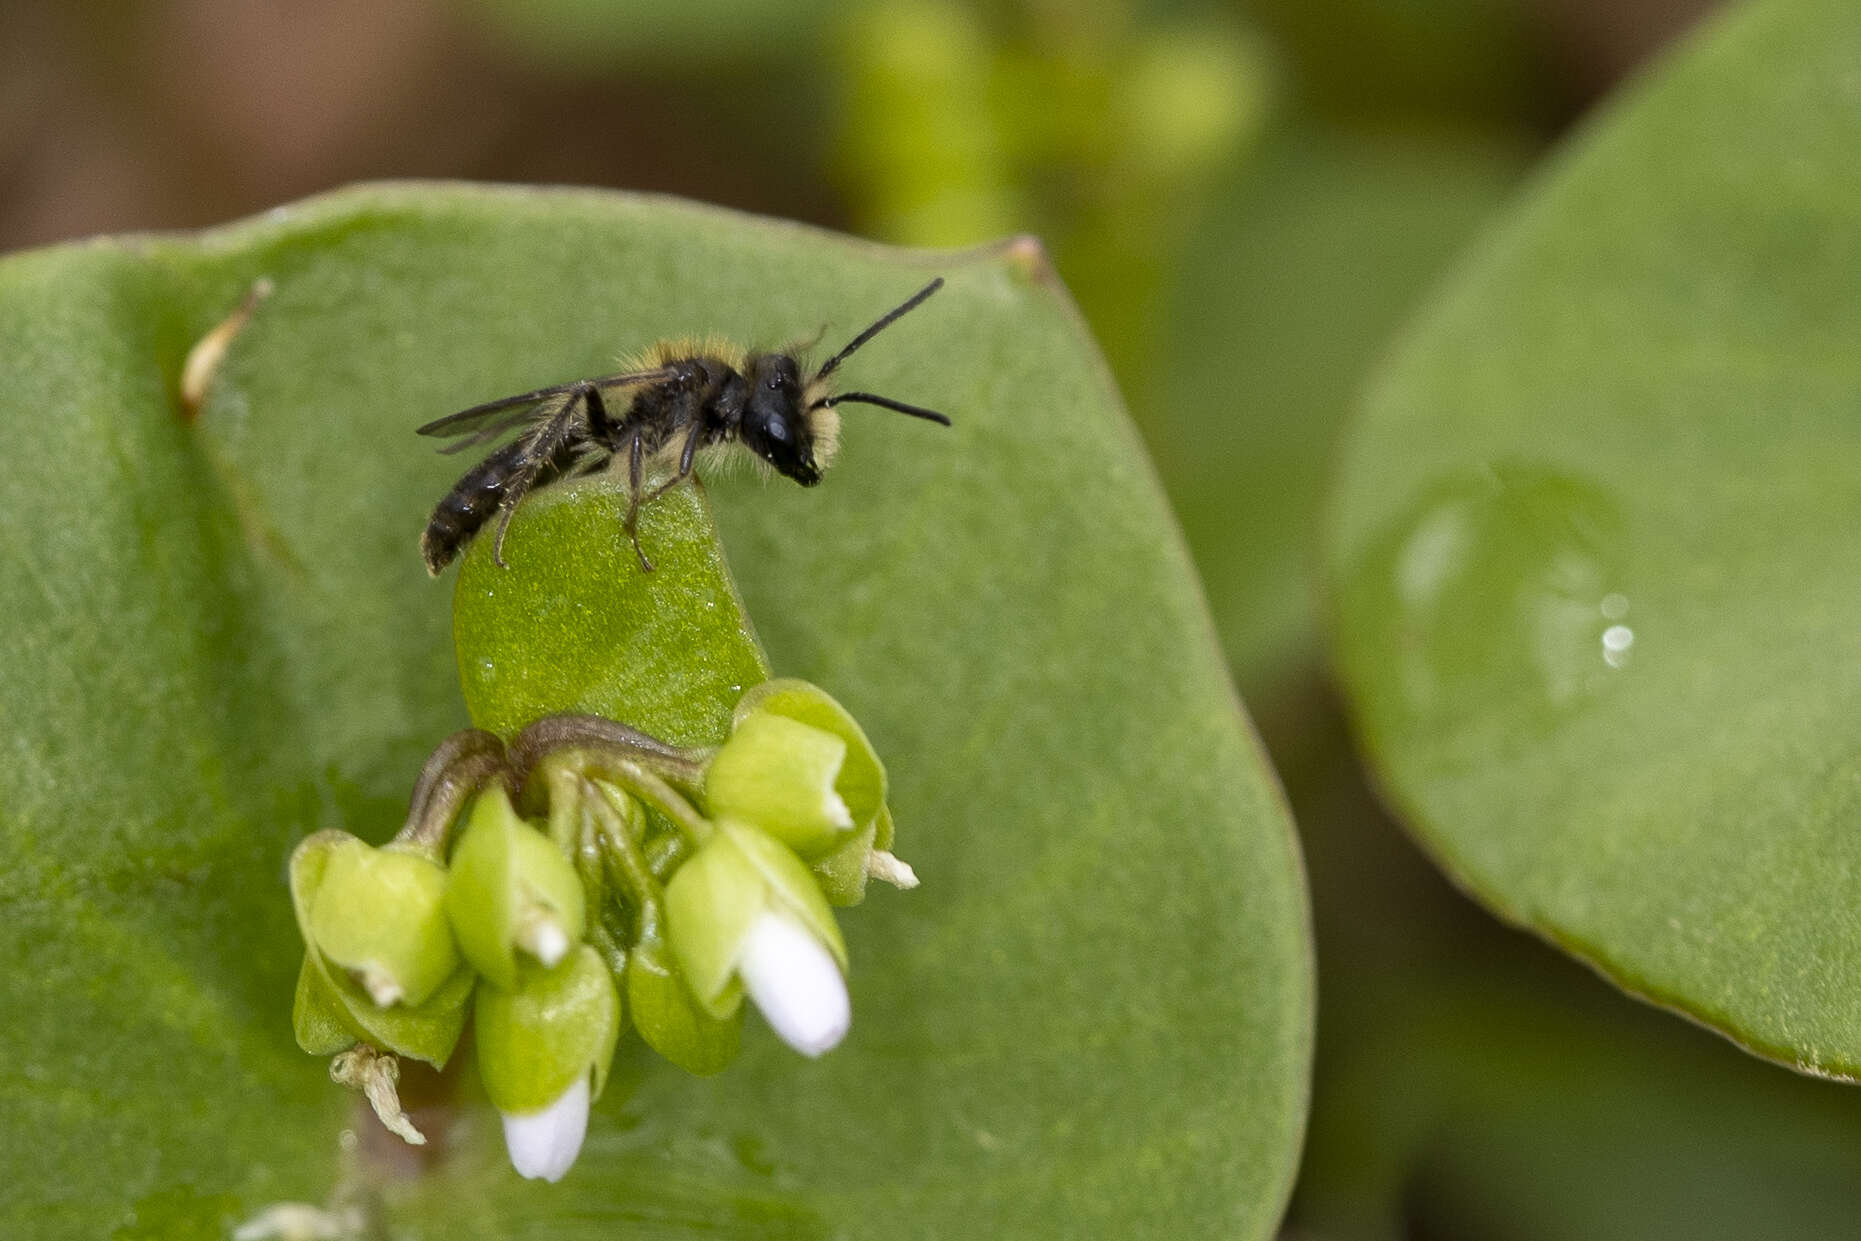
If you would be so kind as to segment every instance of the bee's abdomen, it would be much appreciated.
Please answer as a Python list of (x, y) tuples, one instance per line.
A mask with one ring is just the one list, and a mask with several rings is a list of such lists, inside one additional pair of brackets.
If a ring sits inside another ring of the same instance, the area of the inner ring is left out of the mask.
[(519, 440), (492, 454), (466, 474), (437, 504), (421, 537), (421, 550), (430, 574), (437, 576), (457, 555), (462, 548), (498, 509), (506, 485), (513, 475), (513, 467), (524, 449), (524, 442)]

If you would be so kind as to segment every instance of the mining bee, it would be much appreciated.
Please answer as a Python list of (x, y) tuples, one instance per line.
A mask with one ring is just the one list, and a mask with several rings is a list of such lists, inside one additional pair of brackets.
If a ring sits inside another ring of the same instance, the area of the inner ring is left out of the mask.
[[(481, 404), (419, 427), (418, 435), (465, 438), (441, 451), (450, 454), (492, 441), (519, 427), (523, 433), (469, 470), (435, 507), (420, 541), (428, 572), (437, 576), (486, 522), (499, 516), (493, 559), (502, 568), (504, 536), (518, 504), (535, 488), (602, 470), (618, 456), (626, 456), (630, 495), (624, 526), (644, 572), (653, 569), (637, 538), (638, 509), (693, 474), (700, 449), (737, 446), (803, 486), (814, 486), (836, 451), (839, 404), (870, 404), (948, 426), (949, 418), (935, 411), (864, 391), (832, 392), (828, 380), (848, 357), (943, 286), (939, 277), (869, 326), (806, 378), (795, 350), (753, 353), (716, 343), (663, 342), (654, 346), (636, 368), (612, 375), (555, 385)], [(674, 468), (669, 478), (642, 495), (649, 461)]]

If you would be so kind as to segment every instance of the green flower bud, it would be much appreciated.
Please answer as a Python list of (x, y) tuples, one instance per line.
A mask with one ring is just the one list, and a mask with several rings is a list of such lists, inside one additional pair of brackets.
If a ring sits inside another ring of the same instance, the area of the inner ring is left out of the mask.
[(740, 1046), (741, 1012), (719, 1019), (701, 1009), (674, 964), (672, 952), (662, 935), (651, 933), (641, 937), (628, 956), (625, 974), (628, 1010), (634, 1027), (650, 1047), (681, 1068), (701, 1077), (720, 1072), (736, 1058)]
[(828, 852), (857, 826), (835, 785), (847, 755), (847, 743), (833, 734), (775, 713), (761, 712), (745, 717), (710, 762), (705, 778), (705, 803), (712, 818), (732, 818), (755, 824), (806, 858)]
[[(887, 775), (874, 747), (852, 715), (825, 691), (803, 680), (777, 677), (754, 686), (742, 696), (734, 712), (735, 726), (740, 730), (753, 716), (770, 715), (783, 717), (836, 736), (846, 744), (845, 758), (834, 780), (834, 788), (846, 806), (855, 827), (863, 827), (884, 809), (887, 793)], [(888, 840), (878, 847), (888, 847)]]
[(553, 970), (525, 969), (516, 990), (481, 987), (475, 1008), (479, 1068), (487, 1096), (504, 1117), (507, 1144), (514, 1166), (522, 1175), (554, 1181), (566, 1173), (580, 1149), (590, 1103), (603, 1089), (622, 1025), (621, 1003), (611, 973), (594, 947), (583, 945)]
[(470, 969), (460, 968), (422, 1005), (379, 1008), (343, 972), (329, 972), (314, 952), (307, 953), (299, 978), (293, 1013), (294, 1028), (300, 1048), (314, 1055), (330, 1055), (361, 1042), (443, 1069), (462, 1034), (476, 977)]
[[(448, 1060), (462, 1032), (476, 975), (453, 957), (457, 967), (419, 1003), (380, 1006), (348, 969), (331, 961), (319, 947), (312, 929), (312, 911), (326, 884), (332, 861), (346, 852), (367, 847), (345, 832), (325, 831), (304, 840), (293, 853), (290, 866), (290, 884), (297, 921), (308, 946), (293, 1005), (293, 1022), (299, 1045), (312, 1054), (327, 1055), (362, 1042), (440, 1067)], [(327, 907), (336, 910), (350, 897), (340, 893)]]
[(850, 836), (835, 850), (813, 861), (810, 868), (829, 903), (835, 906), (849, 906), (861, 903), (869, 880), (878, 879), (900, 889), (910, 889), (918, 886), (918, 879), (912, 867), (888, 851), (894, 837), (894, 827), (889, 808), (882, 807), (877, 817), (864, 828)]
[(442, 908), (447, 877), (444, 868), (424, 853), (393, 845), (377, 850), (352, 837), (329, 842), (318, 888), (308, 902), (307, 940), (333, 965), (351, 973), (378, 1006), (422, 1004), (459, 966), (460, 958)]
[(800, 860), (779, 841), (745, 824), (723, 819), (712, 838), (676, 872), (665, 892), (669, 939), (677, 962), (700, 1005), (715, 1018), (728, 1017), (739, 1008), (746, 984), (777, 1033), (803, 1053), (816, 1056), (833, 1045), (845, 1031), (844, 942), (821, 890)]
[(612, 977), (597, 951), (584, 944), (554, 969), (526, 968), (515, 990), (480, 988), (475, 1006), (476, 1034), (480, 1073), (490, 1101), (502, 1112), (530, 1112), (546, 1107), (576, 1080), (592, 1073), (596, 1098), (603, 1086), (622, 1025), (621, 1002)]
[(869, 873), (868, 862), (874, 851), (878, 825), (876, 821), (846, 837), (834, 850), (812, 861), (810, 868), (829, 903), (841, 907), (854, 905), (862, 902)]
[(365, 1039), (355, 1022), (350, 1019), (341, 998), (324, 980), (313, 950), (307, 949), (296, 984), (293, 1008), (293, 1029), (300, 1048), (311, 1055), (329, 1056), (346, 1050)]
[(734, 714), (739, 728), (755, 717), (780, 716), (832, 734), (847, 744), (846, 756), (834, 785), (855, 824), (853, 830), (838, 834), (828, 848), (814, 853), (802, 849), (831, 905), (848, 906), (861, 903), (868, 878), (875, 872), (871, 864), (874, 852), (891, 849), (894, 825), (886, 804), (887, 777), (883, 764), (859, 724), (846, 709), (822, 689), (802, 680), (777, 678), (756, 685), (740, 698)]
[(493, 784), (477, 795), (464, 832), (453, 853), (444, 902), (445, 912), (464, 957), (492, 984), (507, 991), (518, 985), (518, 950), (549, 968), (565, 959), (585, 933), (585, 892), (573, 866), (553, 841), (518, 817), (502, 787)]

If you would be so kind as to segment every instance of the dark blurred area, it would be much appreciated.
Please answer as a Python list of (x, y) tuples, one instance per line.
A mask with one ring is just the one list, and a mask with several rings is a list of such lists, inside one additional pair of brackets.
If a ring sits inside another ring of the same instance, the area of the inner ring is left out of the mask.
[(577, 184), (666, 192), (915, 245), (961, 246), (1024, 231), (1043, 235), (1111, 360), (1185, 527), (1232, 667), (1289, 790), (1309, 858), (1320, 965), (1319, 1043), (1309, 1147), (1286, 1233), (1301, 1238), (1503, 1241), (1861, 1235), (1861, 1103), (1846, 1089), (1796, 1078), (1618, 993), (1560, 954), (1501, 926), (1452, 889), (1374, 802), (1326, 678), (1310, 565), (1328, 453), (1357, 391), (1401, 325), (1559, 137), (1705, 12), (1708, 0), (1257, 0), (1252, 4), (788, 0), (373, 0), (0, 3), (0, 250), (118, 231), (204, 227), (357, 179), (420, 177)]
[(1532, 146), (1543, 142), (1708, 6), (1703, 0), (1262, 0), (1253, 6), (1111, 2), (985, 4), (743, 0), (324, 0), (295, 4), (186, 0), (127, 5), (104, 0), (9, 0), (0, 7), (0, 237), (7, 250), (106, 231), (202, 227), (349, 181), (397, 176), (547, 181), (665, 191), (831, 225), (962, 242), (1042, 224), (1074, 227), (1109, 195), (1094, 173), (1144, 174), (1176, 162), (1203, 172), (1236, 156), (1264, 125), (1296, 110), (1355, 127), (1487, 129)]

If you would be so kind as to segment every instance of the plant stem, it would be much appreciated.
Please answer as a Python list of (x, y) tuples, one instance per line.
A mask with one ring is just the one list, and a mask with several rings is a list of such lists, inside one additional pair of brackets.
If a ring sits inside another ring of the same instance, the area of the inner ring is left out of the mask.
[(424, 765), (415, 786), (405, 824), (395, 838), (396, 842), (417, 845), (443, 861), (449, 834), (463, 807), (482, 786), (495, 777), (510, 781), (511, 772), (503, 743), (493, 734), (471, 728), (454, 734), (441, 743)]

